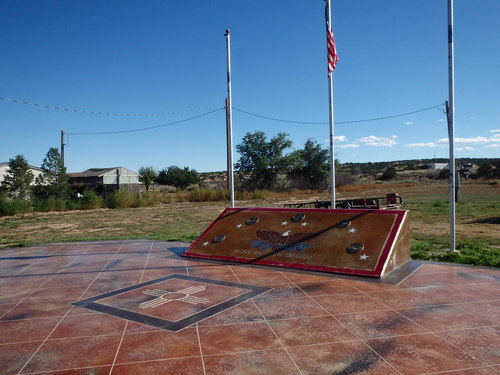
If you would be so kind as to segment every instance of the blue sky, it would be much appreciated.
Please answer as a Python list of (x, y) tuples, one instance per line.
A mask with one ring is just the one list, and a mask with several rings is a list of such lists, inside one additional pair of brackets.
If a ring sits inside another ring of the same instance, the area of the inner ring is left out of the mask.
[[(246, 133), (261, 129), (270, 138), (280, 132), (286, 132), (296, 148), (301, 148), (309, 137), (328, 148), (329, 125), (310, 125), (271, 121), (248, 115), (237, 109), (268, 117), (307, 122), (328, 123), (328, 90), (323, 0), (260, 0), (162, 1), (96, 0), (80, 1), (0, 1), (0, 45), (2, 51), (0, 97), (82, 111), (127, 114), (149, 114), (195, 110), (179, 114), (155, 116), (117, 116), (58, 110), (0, 100), (1, 161), (6, 161), (18, 154), (24, 155), (30, 164), (40, 166), (49, 147), (59, 147), (61, 129), (67, 133), (66, 164), (69, 172), (83, 171), (88, 168), (122, 166), (134, 170), (143, 165), (160, 169), (173, 165), (204, 171), (223, 171), (226, 165), (225, 112), (221, 109), (227, 93), (225, 28), (231, 29), (234, 145), (239, 144)], [(344, 122), (389, 116), (439, 105), (448, 99), (447, 0), (332, 0), (333, 26), (340, 60), (334, 73), (335, 121)], [(456, 157), (498, 157), (500, 148), (500, 0), (455, 0)], [(448, 157), (447, 126), (441, 107), (406, 116), (363, 123), (335, 124), (337, 158), (342, 162), (384, 161), (421, 158)], [(124, 131), (169, 124), (201, 115), (196, 119), (145, 131), (103, 135), (84, 135), (71, 133)]]

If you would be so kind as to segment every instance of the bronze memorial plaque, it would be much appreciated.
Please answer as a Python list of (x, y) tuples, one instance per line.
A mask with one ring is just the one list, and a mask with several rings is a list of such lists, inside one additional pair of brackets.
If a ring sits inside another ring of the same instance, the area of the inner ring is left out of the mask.
[(396, 268), (410, 260), (409, 251), (409, 234), (408, 211), (404, 210), (308, 209), (278, 208), (227, 208), (185, 252), (183, 256), (232, 261), (251, 264), (258, 264), (379, 277), (383, 277)]

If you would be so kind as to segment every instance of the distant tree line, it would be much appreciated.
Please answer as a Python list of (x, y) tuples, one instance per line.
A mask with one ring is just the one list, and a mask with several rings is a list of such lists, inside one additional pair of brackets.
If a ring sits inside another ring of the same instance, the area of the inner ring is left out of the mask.
[[(304, 189), (325, 189), (329, 187), (330, 169), (330, 159), (329, 150), (325, 149), (313, 139), (308, 139), (302, 148), (294, 150), (292, 142), (286, 133), (279, 133), (269, 139), (263, 131), (247, 132), (236, 148), (240, 156), (235, 165), (236, 173), (236, 188), (240, 191), (286, 191), (293, 188)], [(9, 160), (7, 172), (0, 186), (0, 215), (26, 212), (33, 209), (40, 211), (104, 207), (117, 208), (149, 204), (153, 201), (146, 196), (132, 198), (131, 193), (119, 190), (105, 200), (95, 191), (86, 191), (79, 201), (75, 201), (75, 187), (69, 186), (69, 179), (60, 154), (57, 148), (49, 148), (41, 166), (41, 172), (36, 178), (23, 155), (18, 155)], [(421, 169), (430, 162), (447, 162), (447, 159), (422, 159), (385, 162), (347, 163), (341, 164), (335, 159), (335, 178), (337, 187), (355, 182), (355, 176), (364, 175), (377, 175), (380, 180), (396, 179), (398, 171), (405, 170)], [(146, 194), (154, 184), (172, 186), (179, 190), (203, 187), (204, 182), (197, 171), (188, 167), (170, 166), (159, 171), (152, 167), (141, 167), (138, 171), (146, 188)], [(481, 178), (496, 179), (500, 178), (500, 159), (457, 159), (457, 165), (466, 164), (474, 164), (478, 166), (471, 178)], [(209, 173), (212, 178), (225, 177), (225, 173)], [(446, 178), (446, 173), (440, 173), (440, 178)]]
[(199, 184), (200, 180), (199, 173), (195, 170), (187, 167), (181, 168), (177, 166), (172, 166), (158, 171), (152, 167), (140, 167), (138, 171), (140, 175), (140, 179), (145, 185), (147, 191), (149, 191), (150, 187), (154, 184), (174, 186), (175, 188), (183, 190), (190, 186)]
[[(288, 138), (288, 134), (281, 132), (269, 139), (263, 131), (247, 132), (241, 142), (235, 146), (240, 156), (235, 164), (236, 176), (236, 189), (242, 191), (266, 190), (283, 191), (294, 188), (303, 189), (325, 189), (329, 187), (330, 171), (330, 163), (329, 150), (325, 149), (313, 139), (308, 139), (302, 148), (293, 150), (293, 142)], [(335, 163), (335, 178), (337, 187), (355, 182), (356, 178), (363, 175), (373, 175), (380, 180), (387, 181), (397, 178), (398, 171), (423, 169), (431, 162), (447, 162), (447, 159), (427, 159), (378, 162), (350, 163), (340, 163), (336, 158)], [(201, 174), (187, 167), (181, 168), (172, 166), (157, 172), (151, 167), (142, 167), (139, 171), (148, 190), (151, 183), (174, 186), (178, 189), (184, 189), (190, 186), (197, 185), (202, 186), (203, 182), (199, 175), (204, 175), (208, 179), (225, 180), (226, 172), (214, 172)], [(472, 177), (489, 178), (498, 178), (500, 159), (477, 159), (465, 158), (456, 160), (457, 164), (479, 164), (478, 172)], [(438, 178), (446, 178), (445, 173), (441, 173)]]
[[(237, 177), (237, 190), (268, 190), (281, 191), (293, 188), (312, 189), (324, 189), (328, 187), (329, 176), (330, 172), (329, 151), (323, 148), (314, 140), (308, 139), (302, 149), (292, 150), (293, 144), (286, 133), (279, 133), (269, 140), (263, 131), (248, 132), (236, 147), (240, 157), (235, 166)], [(178, 189), (185, 189), (190, 186), (203, 185), (200, 175), (196, 170), (183, 167), (172, 166), (158, 171), (151, 167), (140, 167), (139, 172), (147, 190), (154, 184), (174, 186)], [(336, 162), (335, 166), (338, 180), (346, 180), (347, 174), (343, 173), (340, 163)], [(217, 174), (205, 174), (216, 178), (222, 176), (226, 177), (225, 173)]]

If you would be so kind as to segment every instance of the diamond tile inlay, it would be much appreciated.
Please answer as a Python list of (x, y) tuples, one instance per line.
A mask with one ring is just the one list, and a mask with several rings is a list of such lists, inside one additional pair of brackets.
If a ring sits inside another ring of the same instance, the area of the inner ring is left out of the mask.
[(104, 313), (125, 319), (153, 326), (171, 331), (178, 331), (272, 289), (270, 288), (221, 281), (204, 278), (174, 274), (125, 288), (113, 291), (72, 303), (72, 305)]

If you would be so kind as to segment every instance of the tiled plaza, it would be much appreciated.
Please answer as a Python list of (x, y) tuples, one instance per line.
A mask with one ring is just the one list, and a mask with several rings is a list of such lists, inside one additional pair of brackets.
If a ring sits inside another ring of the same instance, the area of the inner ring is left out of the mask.
[(429, 374), (470, 375), (500, 375), (500, 269), (414, 261), (382, 280), (309, 271), (221, 262), (181, 257), (188, 244), (184, 243), (132, 240), (49, 244), (0, 251), (0, 374), (99, 374), (280, 375), (346, 375), (350, 374), (403, 375)]

